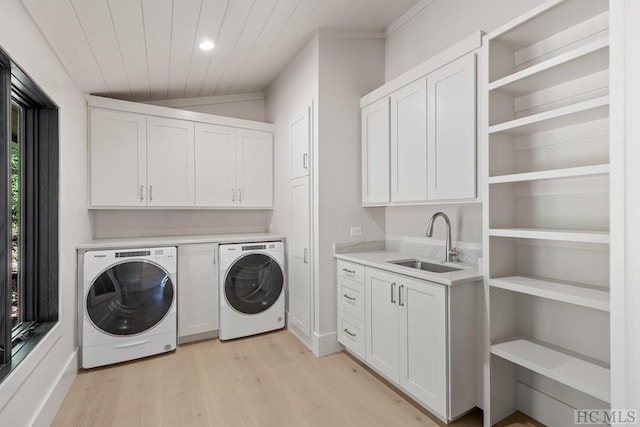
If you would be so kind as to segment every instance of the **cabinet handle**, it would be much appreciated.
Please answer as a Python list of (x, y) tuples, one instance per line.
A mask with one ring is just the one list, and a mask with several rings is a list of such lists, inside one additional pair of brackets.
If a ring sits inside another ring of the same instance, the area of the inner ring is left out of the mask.
[(308, 249), (306, 248), (304, 248), (303, 253), (303, 261), (305, 264), (308, 263)]
[(344, 271), (351, 274), (355, 274), (355, 270), (351, 270), (346, 268), (343, 268), (343, 272)]
[(391, 288), (391, 303), (395, 304), (397, 302), (394, 299), (394, 292), (396, 284), (394, 281), (391, 285), (390, 290)]
[(152, 201), (153, 199), (153, 185), (150, 185), (149, 188), (149, 201)]
[(144, 185), (140, 185), (140, 201), (143, 201), (144, 199)]
[(342, 330), (348, 335), (354, 338), (358, 335), (353, 333), (352, 333), (346, 328)]
[(399, 303), (398, 303), (401, 307), (405, 305), (402, 301), (402, 291), (404, 287), (404, 285), (400, 285), (399, 287), (399, 291), (398, 295)]
[(354, 301), (356, 301), (356, 298), (354, 297), (349, 296), (348, 294), (343, 294), (343, 298), (344, 297), (349, 300)]
[(303, 167), (304, 169), (308, 169), (308, 155), (309, 154), (305, 153), (303, 155)]
[(238, 202), (241, 203), (242, 201), (242, 195), (241, 190), (242, 189), (238, 188)]
[(215, 266), (216, 262), (217, 254), (217, 249), (214, 249), (213, 256), (214, 254), (213, 259), (213, 263)]
[(235, 190), (236, 189), (232, 188), (232, 202), (235, 202)]

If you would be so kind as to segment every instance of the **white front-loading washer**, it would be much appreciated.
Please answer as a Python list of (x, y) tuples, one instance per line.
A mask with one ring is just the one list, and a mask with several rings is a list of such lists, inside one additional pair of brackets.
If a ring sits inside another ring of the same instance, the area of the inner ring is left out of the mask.
[(219, 245), (220, 269), (220, 306), (219, 339), (224, 340), (247, 336), (283, 328), (285, 312), (284, 279), (284, 244), (280, 241), (268, 242)]
[(81, 330), (82, 368), (89, 368), (136, 359), (176, 349), (177, 320), (176, 315), (176, 275), (177, 267), (175, 247), (90, 251), (84, 253), (83, 276), (83, 294), (80, 301), (82, 322)]

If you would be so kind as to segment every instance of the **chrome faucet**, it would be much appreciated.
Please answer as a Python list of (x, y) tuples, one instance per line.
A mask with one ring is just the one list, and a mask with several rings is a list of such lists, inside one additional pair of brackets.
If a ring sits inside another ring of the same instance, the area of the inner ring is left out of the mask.
[(459, 253), (452, 247), (451, 236), (451, 225), (450, 221), (448, 217), (444, 212), (438, 212), (433, 214), (429, 221), (428, 227), (426, 233), (426, 237), (432, 237), (433, 233), (433, 226), (436, 218), (440, 216), (445, 220), (446, 224), (446, 233), (445, 256), (445, 262), (453, 262)]

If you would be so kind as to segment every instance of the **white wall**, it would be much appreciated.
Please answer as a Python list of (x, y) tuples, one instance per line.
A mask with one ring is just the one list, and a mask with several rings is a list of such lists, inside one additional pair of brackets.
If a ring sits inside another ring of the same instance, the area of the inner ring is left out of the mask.
[(264, 121), (265, 114), (264, 93), (251, 93), (247, 94), (218, 96), (151, 101), (147, 103), (151, 104), (197, 112), (257, 121)]
[(409, 15), (401, 17), (393, 24), (388, 27), (386, 41), (386, 81), (390, 80), (478, 30), (489, 32), (538, 5), (544, 2), (543, 0), (423, 0), (420, 7), (411, 9)]
[[(365, 209), (361, 208), (360, 129), (359, 98), (383, 83), (384, 47), (382, 39), (335, 39), (335, 34), (321, 31), (319, 37), (312, 40), (289, 67), (280, 75), (267, 91), (266, 102), (266, 120), (275, 125), (275, 207), (272, 220), (275, 231), (285, 234), (290, 233), (289, 162), (289, 121), (313, 103), (314, 109), (313, 120), (314, 126), (312, 148), (313, 233), (316, 237), (313, 244), (314, 276), (314, 342), (335, 342), (336, 320), (336, 305), (335, 262), (333, 256), (333, 243), (360, 240), (382, 240), (384, 236), (384, 209)], [(362, 236), (350, 238), (350, 226), (362, 226)]]
[(86, 163), (86, 109), (84, 97), (75, 86), (44, 38), (18, 0), (2, 0), (0, 19), (0, 45), (60, 108), (59, 122), (60, 142), (60, 185), (59, 246), (60, 260), (59, 277), (60, 289), (59, 293), (60, 307), (58, 325), (0, 385), (0, 426), (10, 426), (49, 425), (77, 370), (76, 345), (76, 244), (91, 238), (90, 216), (87, 210)]
[[(424, 0), (388, 27), (385, 44), (385, 76), (387, 82), (466, 37), (477, 30), (488, 32), (506, 23), (544, 1), (542, 0)], [(444, 211), (452, 220), (452, 237), (454, 246), (475, 246), (482, 241), (482, 213), (479, 205), (425, 205), (410, 207), (388, 207), (386, 215), (386, 232), (388, 236), (424, 237), (428, 220), (435, 212)], [(433, 239), (424, 239), (431, 244), (444, 244), (444, 226), (437, 223)]]
[[(384, 208), (361, 208), (361, 181), (360, 98), (383, 84), (384, 43), (382, 38), (338, 38), (331, 32), (320, 31), (319, 68), (319, 91), (318, 116), (319, 139), (314, 151), (318, 175), (314, 188), (317, 195), (316, 207), (318, 244), (318, 257), (316, 331), (321, 336), (336, 332), (337, 310), (335, 260), (333, 256), (333, 243), (339, 242), (384, 240), (384, 229), (385, 213)], [(350, 237), (350, 226), (362, 226), (362, 236)]]
[(172, 209), (170, 210), (99, 210), (95, 211), (95, 238), (120, 238), (135, 237), (215, 234), (254, 232), (267, 232), (271, 217), (271, 210), (178, 210)]
[[(266, 121), (274, 124), (274, 207), (272, 222), (275, 232), (288, 234), (290, 230), (290, 217), (289, 212), (290, 206), (289, 183), (289, 120), (293, 117), (298, 115), (312, 104), (317, 107), (318, 99), (318, 42), (314, 38), (271, 85), (266, 93), (265, 104), (265, 115)], [(317, 123), (317, 109), (316, 107), (313, 121)]]

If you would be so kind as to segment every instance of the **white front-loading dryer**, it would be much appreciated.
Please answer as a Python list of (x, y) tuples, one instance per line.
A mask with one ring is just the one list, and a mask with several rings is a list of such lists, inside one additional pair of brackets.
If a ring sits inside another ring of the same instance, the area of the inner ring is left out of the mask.
[(220, 285), (220, 306), (219, 339), (224, 340), (247, 336), (283, 328), (285, 312), (284, 273), (284, 245), (282, 241), (232, 244), (219, 245)]
[(176, 349), (177, 320), (176, 315), (176, 275), (177, 267), (175, 247), (95, 251), (89, 251), (84, 254), (83, 291), (80, 302), (82, 323), (81, 330), (82, 368), (90, 368), (135, 359)]

